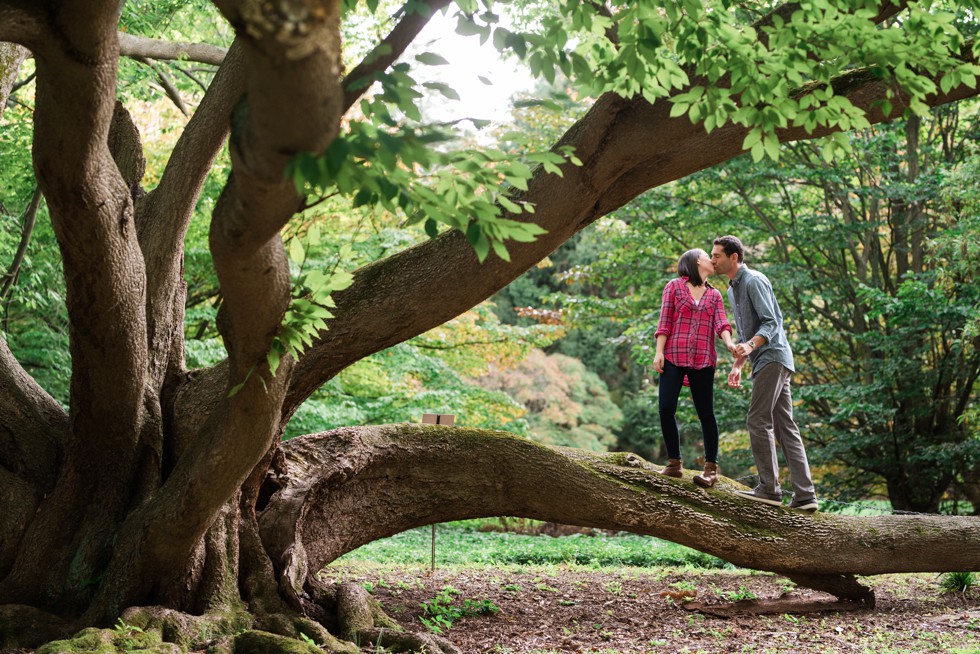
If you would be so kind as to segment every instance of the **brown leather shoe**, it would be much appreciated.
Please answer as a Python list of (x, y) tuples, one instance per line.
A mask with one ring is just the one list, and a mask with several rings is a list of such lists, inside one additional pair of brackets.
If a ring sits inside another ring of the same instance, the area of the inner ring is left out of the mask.
[(718, 465), (713, 462), (705, 462), (703, 474), (694, 475), (693, 479), (694, 483), (705, 488), (712, 488), (716, 483), (718, 478), (719, 470)]
[(676, 459), (670, 458), (667, 465), (661, 472), (661, 474), (675, 478), (679, 478), (683, 477), (682, 468), (682, 459)]

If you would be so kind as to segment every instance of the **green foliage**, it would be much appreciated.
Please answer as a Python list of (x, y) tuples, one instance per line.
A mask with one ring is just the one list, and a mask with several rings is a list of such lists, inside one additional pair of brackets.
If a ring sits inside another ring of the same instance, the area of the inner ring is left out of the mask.
[[(202, 42), (224, 47), (229, 47), (234, 37), (234, 31), (212, 2), (202, 0), (153, 2), (146, 0), (126, 1), (121, 7), (119, 29), (130, 34), (179, 42)], [(119, 89), (129, 107), (138, 102), (163, 102), (169, 105), (171, 101), (162, 91), (160, 78), (164, 77), (171, 86), (177, 90), (186, 104), (192, 106), (199, 100), (218, 67), (195, 63), (191, 65), (184, 61), (155, 61), (151, 64), (124, 57), (119, 63)]]
[(731, 602), (736, 602), (746, 600), (753, 600), (758, 598), (758, 596), (750, 590), (744, 586), (740, 586), (737, 591), (731, 591), (720, 593), (720, 597), (726, 601)]
[[(806, 143), (786, 145), (779, 167), (758, 165), (743, 157), (650, 193), (599, 225), (611, 246), (608, 255), (578, 270), (594, 284), (611, 284), (618, 295), (612, 302), (576, 300), (567, 310), (595, 319), (613, 315), (631, 323), (624, 335), (642, 366), (651, 360), (662, 288), (679, 253), (691, 247), (710, 248), (714, 236), (735, 232), (747, 246), (747, 264), (764, 270), (773, 281), (796, 358), (796, 398), (804, 401), (796, 414), (807, 438), (821, 493), (841, 499), (868, 497), (887, 490), (897, 509), (934, 512), (950, 483), (980, 462), (980, 442), (970, 424), (975, 411), (974, 379), (980, 362), (975, 343), (980, 297), (972, 264), (979, 227), (974, 177), (977, 169), (975, 109), (969, 105), (935, 110), (928, 120), (882, 125), (851, 136), (851, 155), (828, 167), (818, 146)], [(747, 452), (737, 429), (743, 425), (746, 397), (719, 385), (716, 398), (725, 459)], [(716, 277), (711, 280), (724, 291), (728, 280)], [(730, 359), (721, 352), (722, 367)]]
[(146, 644), (146, 632), (142, 629), (136, 626), (128, 624), (120, 617), (116, 623), (113, 629), (115, 633), (115, 643), (121, 651), (129, 651), (137, 649), (142, 649)]
[[(351, 122), (346, 132), (337, 137), (323, 155), (302, 154), (292, 161), (289, 173), (300, 192), (322, 195), (337, 193), (349, 198), (354, 208), (362, 206), (376, 207), (406, 218), (408, 224), (424, 223), (425, 232), (432, 238), (437, 234), (441, 223), (465, 233), (481, 261), (493, 250), (500, 258), (510, 261), (504, 241), (528, 242), (544, 232), (536, 224), (504, 217), (533, 212), (533, 206), (517, 198), (520, 191), (525, 191), (533, 170), (528, 165), (502, 152), (487, 149), (443, 153), (432, 146), (447, 143), (452, 138), (440, 130), (399, 126), (388, 111), (386, 102), (392, 102), (414, 119), (420, 119), (414, 103), (420, 95), (403, 91), (414, 88), (414, 82), (398, 64), (393, 74), (381, 76), (378, 81), (389, 86), (375, 102), (362, 101), (361, 111), (378, 122)], [(560, 165), (568, 161), (582, 165), (566, 148), (564, 153), (540, 152), (526, 154), (527, 161), (560, 176)]]
[(485, 615), (495, 615), (500, 609), (492, 601), (486, 598), (479, 600), (464, 598), (460, 604), (456, 601), (461, 592), (450, 586), (445, 586), (432, 600), (421, 602), (420, 605), (423, 610), (420, 620), (433, 633), (440, 634), (450, 629), (455, 621), (467, 617)]
[(303, 238), (295, 237), (290, 241), (288, 250), (291, 261), (299, 268), (299, 272), (294, 278), (292, 300), (285, 314), (278, 334), (273, 340), (267, 359), (272, 376), (276, 374), (281, 357), (285, 355), (298, 359), (305, 349), (311, 345), (319, 332), (328, 330), (326, 321), (334, 316), (329, 309), (337, 307), (331, 294), (348, 288), (353, 282), (353, 275), (339, 268), (339, 264), (349, 256), (352, 247), (346, 245), (340, 249), (337, 262), (332, 269), (327, 270), (317, 267), (309, 270), (305, 268), (309, 250), (320, 246), (321, 241), (319, 225), (313, 224)]
[[(757, 160), (779, 158), (778, 128), (801, 127), (811, 134), (818, 128), (863, 129), (869, 125), (864, 111), (839, 92), (843, 77), (862, 74), (902, 89), (908, 96), (908, 110), (926, 116), (925, 96), (963, 84), (975, 87), (979, 66), (962, 60), (961, 51), (970, 49), (971, 3), (911, 3), (896, 19), (879, 25), (873, 19), (879, 10), (878, 3), (865, 0), (822, 0), (801, 5), (793, 12), (774, 12), (763, 17), (769, 6), (737, 6), (726, 0), (685, 0), (662, 3), (628, 3), (615, 7), (610, 14), (598, 14), (592, 4), (578, 0), (557, 0), (532, 23), (534, 28), (518, 34), (475, 17), (460, 18), (460, 32), (492, 35), (494, 44), (521, 57), (535, 73), (553, 83), (557, 74), (568, 76), (583, 93), (594, 97), (609, 91), (628, 98), (640, 96), (652, 103), (668, 99), (672, 116), (686, 115), (710, 132), (731, 122), (749, 128), (743, 147)], [(836, 136), (824, 144), (824, 155), (828, 158), (847, 152), (847, 140)], [(893, 114), (892, 91), (880, 108), (887, 114)]]
[(944, 573), (940, 578), (940, 587), (946, 592), (952, 592), (967, 593), (977, 582), (977, 573), (971, 572), (952, 572)]
[(534, 439), (545, 444), (568, 446), (603, 452), (615, 443), (614, 431), (621, 423), (622, 413), (609, 397), (605, 383), (594, 373), (586, 369), (582, 361), (560, 354), (548, 355), (541, 351), (534, 351), (516, 367), (490, 372), (480, 383), (486, 388), (504, 391), (528, 409), (529, 432)]
[[(515, 565), (574, 564), (592, 566), (633, 566), (637, 567), (690, 566), (700, 568), (723, 568), (729, 565), (717, 558), (689, 548), (655, 538), (624, 533), (609, 537), (576, 535), (558, 537), (480, 532), (476, 520), (439, 525), (437, 533), (437, 565)], [(430, 563), (431, 527), (421, 527), (373, 542), (345, 555), (338, 560), (376, 561), (391, 564), (409, 564), (426, 565)]]
[(344, 370), (303, 404), (287, 427), (286, 438), (346, 425), (417, 422), (423, 413), (447, 413), (456, 415), (456, 424), (477, 428), (502, 429), (534, 438), (523, 415), (526, 409), (502, 391), (486, 387), (477, 381), (492, 367), (515, 365), (532, 348), (549, 344), (561, 332), (548, 326), (518, 327), (500, 324), (489, 305), (483, 305), (425, 334), (368, 357)]

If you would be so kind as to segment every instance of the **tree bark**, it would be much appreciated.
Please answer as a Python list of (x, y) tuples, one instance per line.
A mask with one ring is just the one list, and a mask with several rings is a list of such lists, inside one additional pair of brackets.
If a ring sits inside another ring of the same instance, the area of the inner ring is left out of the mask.
[[(341, 555), (371, 541), (418, 526), (460, 519), (506, 515), (655, 536), (701, 550), (739, 566), (776, 572), (853, 599), (868, 590), (852, 582), (853, 576), (902, 572), (971, 571), (980, 559), (980, 522), (971, 517), (908, 516), (853, 517), (808, 513), (756, 503), (734, 495), (740, 486), (724, 478), (716, 489), (705, 491), (688, 479), (675, 480), (656, 473), (651, 466), (633, 454), (603, 454), (541, 445), (503, 432), (419, 425), (388, 425), (375, 427), (345, 428), (284, 442), (285, 465), (277, 477), (281, 485), (259, 517), (263, 541), (283, 582), (292, 584), (291, 592), (300, 593), (306, 580)], [(357, 516), (357, 520), (336, 520), (337, 515)]]
[(29, 54), (28, 50), (16, 44), (0, 42), (0, 117), (2, 117), (10, 94), (16, 81), (20, 66)]

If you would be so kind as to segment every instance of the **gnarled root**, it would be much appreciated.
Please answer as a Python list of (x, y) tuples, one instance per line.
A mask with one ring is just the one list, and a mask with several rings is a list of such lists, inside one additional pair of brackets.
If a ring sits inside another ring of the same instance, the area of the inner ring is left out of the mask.
[(71, 633), (71, 629), (65, 621), (58, 617), (30, 606), (15, 604), (0, 605), (0, 647), (15, 648), (34, 648), (46, 642), (65, 637)]
[(406, 632), (385, 614), (378, 602), (371, 597), (363, 587), (354, 583), (345, 583), (339, 587), (336, 598), (341, 637), (360, 643), (369, 643), (398, 652), (424, 651), (433, 654), (460, 654), (460, 650), (447, 640), (431, 634)]
[(176, 644), (187, 649), (198, 643), (209, 641), (217, 636), (237, 632), (252, 626), (252, 617), (246, 610), (229, 608), (225, 611), (209, 613), (202, 615), (194, 615), (159, 606), (128, 607), (122, 614), (120, 625), (148, 632), (152, 630), (160, 633), (163, 641)]
[(210, 646), (207, 650), (207, 654), (325, 654), (360, 654), (360, 649), (351, 643), (345, 643), (335, 640), (339, 648), (335, 647), (330, 643), (316, 644), (299, 640), (286, 636), (258, 630), (250, 630), (232, 637), (226, 637)]
[(82, 654), (88, 652), (97, 654), (108, 651), (133, 651), (137, 650), (146, 654), (182, 654), (185, 650), (173, 643), (163, 642), (159, 631), (154, 629), (147, 631), (126, 627), (118, 627), (114, 629), (85, 628), (69, 639), (50, 642), (37, 649), (36, 654)]

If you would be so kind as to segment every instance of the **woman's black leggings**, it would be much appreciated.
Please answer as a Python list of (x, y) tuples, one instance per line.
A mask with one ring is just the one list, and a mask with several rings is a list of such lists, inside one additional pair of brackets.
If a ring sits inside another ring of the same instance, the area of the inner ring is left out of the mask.
[(713, 381), (715, 368), (711, 366), (701, 369), (679, 367), (665, 360), (659, 388), (659, 412), (663, 436), (669, 458), (681, 458), (679, 432), (675, 416), (679, 397), (685, 374), (688, 379), (694, 404), (701, 424), (706, 461), (717, 463), (719, 433), (713, 409)]

